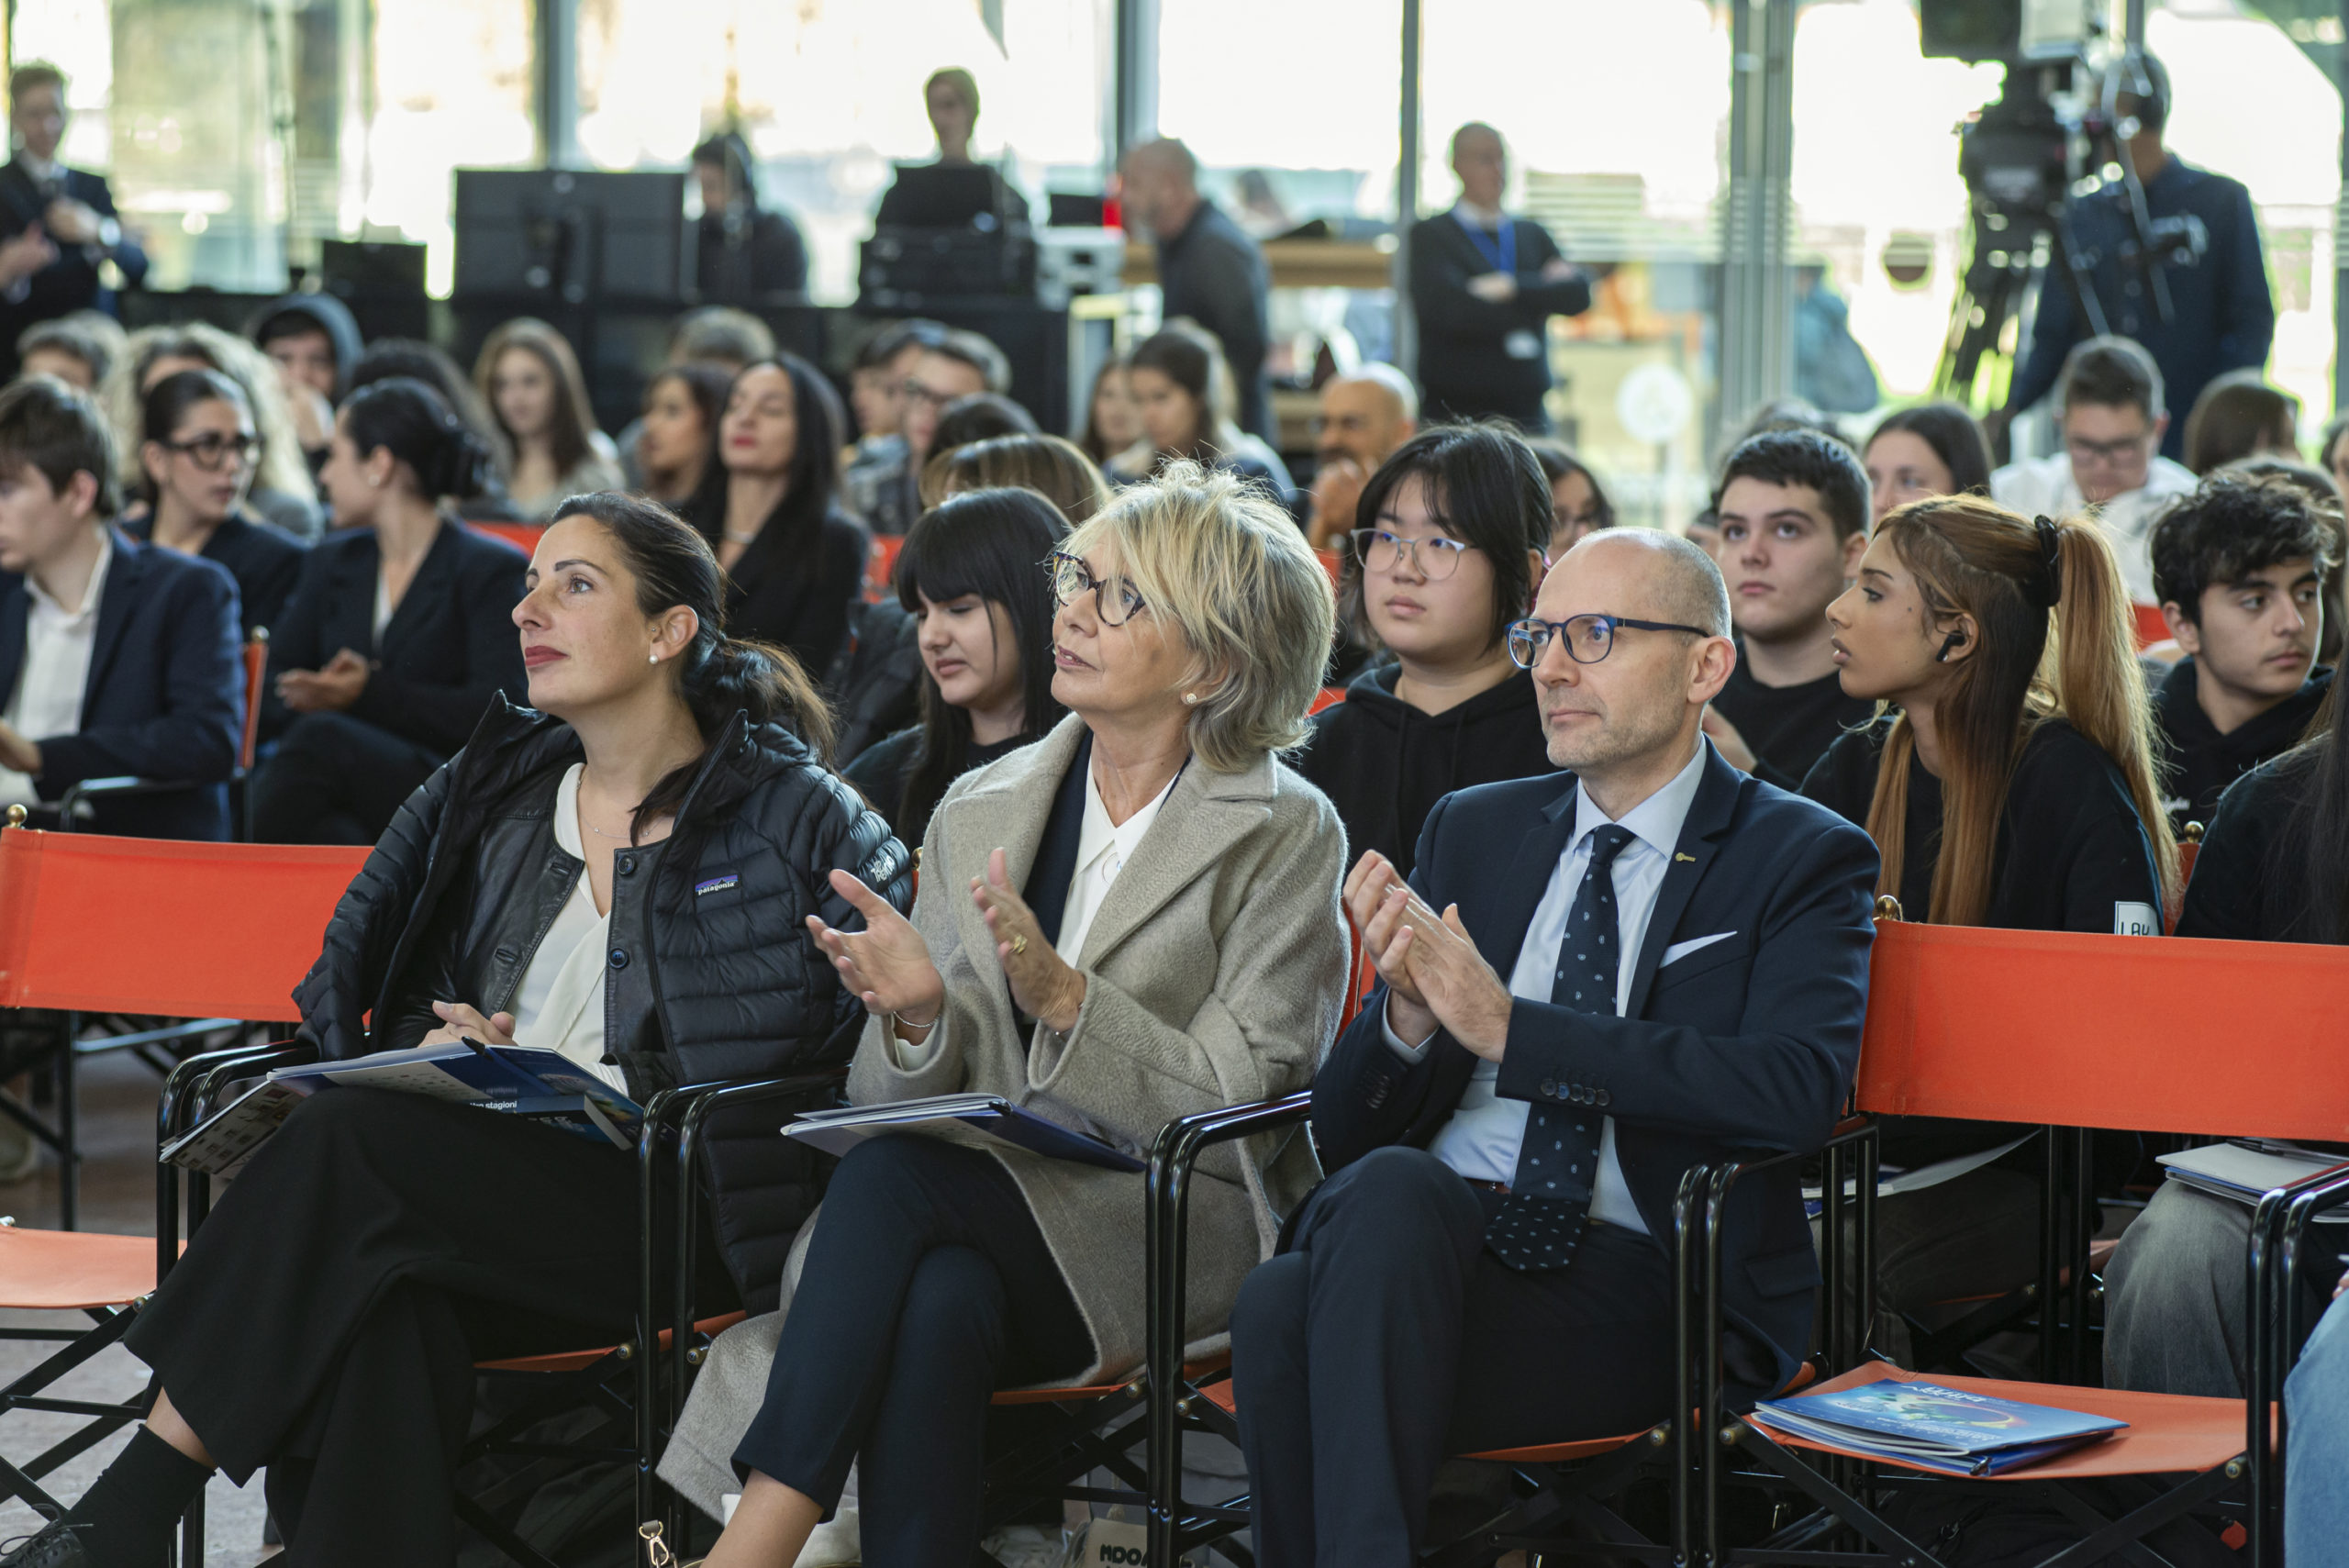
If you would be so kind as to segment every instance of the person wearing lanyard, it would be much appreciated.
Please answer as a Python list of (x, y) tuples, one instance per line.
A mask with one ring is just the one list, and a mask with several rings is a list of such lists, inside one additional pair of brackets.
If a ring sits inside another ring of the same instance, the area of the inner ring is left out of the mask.
[(1443, 419), (1501, 416), (1533, 432), (1550, 428), (1543, 400), (1552, 384), (1544, 339), (1550, 316), (1581, 314), (1591, 303), (1590, 281), (1563, 256), (1552, 237), (1538, 223), (1503, 214), (1500, 205), (1508, 176), (1507, 148), (1497, 129), (1473, 121), (1457, 130), (1452, 143), (1453, 166), (1463, 192), (1453, 210), (1420, 221), (1412, 228), (1408, 252), (1410, 292), (1419, 332), (1419, 376), (1431, 417)]

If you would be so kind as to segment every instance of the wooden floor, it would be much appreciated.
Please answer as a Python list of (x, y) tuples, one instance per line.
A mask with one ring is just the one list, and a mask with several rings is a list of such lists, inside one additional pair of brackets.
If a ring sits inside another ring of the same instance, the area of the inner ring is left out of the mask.
[[(124, 1056), (95, 1059), (83, 1067), (82, 1229), (152, 1236), (154, 1215), (154, 1118), (159, 1081), (150, 1071)], [(262, 1484), (258, 1475), (242, 1492), (216, 1476), (207, 1501), (206, 1568), (245, 1568), (263, 1558)], [(117, 1401), (133, 1396), (146, 1385), (146, 1369), (125, 1351), (114, 1346), (52, 1387), (59, 1397)], [(58, 1185), (54, 1164), (46, 1164), (33, 1178), (0, 1187), (0, 1211), (25, 1227), (54, 1229), (58, 1222)], [(75, 1418), (19, 1411), (0, 1418), (0, 1454), (19, 1463), (38, 1454), (79, 1423)], [(52, 1493), (72, 1502), (128, 1438), (126, 1433), (110, 1440), (55, 1473), (46, 1482)], [(54, 1350), (32, 1343), (0, 1341), (0, 1383), (13, 1378)], [(19, 1503), (0, 1507), (0, 1542), (39, 1529), (39, 1517)], [(52, 1314), (0, 1313), (0, 1323), (33, 1327), (75, 1326), (86, 1319)]]

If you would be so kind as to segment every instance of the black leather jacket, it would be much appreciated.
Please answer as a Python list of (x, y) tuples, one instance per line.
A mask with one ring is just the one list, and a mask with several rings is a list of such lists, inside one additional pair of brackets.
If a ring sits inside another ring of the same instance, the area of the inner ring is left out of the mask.
[[(862, 921), (826, 881), (831, 867), (848, 869), (902, 909), (911, 901), (911, 858), (877, 817), (791, 732), (737, 715), (711, 746), (664, 841), (616, 854), (606, 1003), (607, 1061), (619, 1064), (639, 1098), (668, 1085), (753, 1078), (849, 1059), (862, 1029), (864, 1010), (804, 932), (807, 913), (848, 929)], [(465, 747), (409, 797), (344, 896), (328, 926), (320, 958), (295, 994), (307, 1035), (329, 1059), (411, 1047), (434, 1027), (433, 999), (468, 1001), (486, 1013), (507, 1008), (537, 947), (584, 868), (555, 843), (551, 813), (562, 773), (583, 752), (570, 727), (497, 698)], [(754, 1310), (773, 1307), (790, 1237), (812, 1207), (820, 1184), (811, 1156), (777, 1135), (771, 1107), (729, 1137), (722, 1129), (707, 1142), (717, 1230), (737, 1284)]]

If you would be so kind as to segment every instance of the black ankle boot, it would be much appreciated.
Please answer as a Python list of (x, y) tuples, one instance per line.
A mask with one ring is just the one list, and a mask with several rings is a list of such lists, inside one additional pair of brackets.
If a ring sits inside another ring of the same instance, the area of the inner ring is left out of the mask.
[(87, 1568), (90, 1562), (81, 1527), (65, 1520), (52, 1522), (32, 1537), (20, 1539), (0, 1560), (0, 1568)]

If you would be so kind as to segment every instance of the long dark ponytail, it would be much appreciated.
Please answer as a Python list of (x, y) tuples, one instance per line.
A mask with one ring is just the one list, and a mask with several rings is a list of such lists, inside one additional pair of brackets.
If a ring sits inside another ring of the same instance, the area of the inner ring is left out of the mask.
[[(611, 491), (570, 497), (558, 507), (552, 521), (585, 515), (607, 528), (637, 583), (637, 607), (649, 617), (682, 606), (695, 612), (699, 628), (681, 660), (681, 689), (707, 748), (740, 711), (754, 725), (778, 723), (792, 730), (819, 757), (829, 758), (833, 740), (831, 715), (793, 654), (779, 646), (731, 638), (723, 629), (724, 574), (707, 543), (698, 531), (657, 502)], [(664, 774), (635, 809), (631, 825), (632, 840), (651, 818), (677, 809), (701, 764), (699, 756)]]

